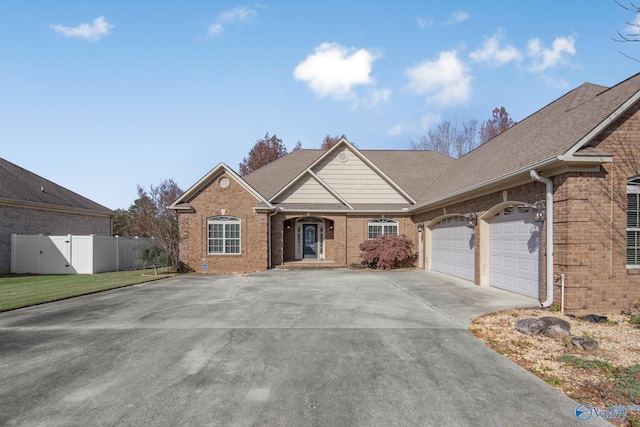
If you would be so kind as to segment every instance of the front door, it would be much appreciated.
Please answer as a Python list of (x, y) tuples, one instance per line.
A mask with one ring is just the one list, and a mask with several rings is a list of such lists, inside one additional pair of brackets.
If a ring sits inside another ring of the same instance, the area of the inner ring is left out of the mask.
[(303, 224), (303, 233), (304, 239), (303, 254), (303, 258), (318, 258), (318, 224)]

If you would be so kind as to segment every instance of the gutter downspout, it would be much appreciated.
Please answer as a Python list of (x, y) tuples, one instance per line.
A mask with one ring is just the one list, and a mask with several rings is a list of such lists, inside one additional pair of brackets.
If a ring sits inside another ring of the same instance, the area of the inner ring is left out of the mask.
[(271, 213), (268, 214), (268, 269), (272, 268), (271, 246), (272, 240), (272, 230), (271, 221), (272, 217), (276, 215), (279, 211), (279, 208), (276, 207), (275, 211)]
[(548, 178), (540, 176), (534, 169), (530, 170), (530, 175), (533, 180), (546, 184), (546, 217), (547, 221), (546, 236), (546, 284), (547, 292), (546, 300), (540, 304), (544, 308), (551, 306), (553, 299), (554, 276), (553, 271), (554, 264), (553, 261), (554, 243), (553, 239), (554, 235), (553, 196), (553, 182)]

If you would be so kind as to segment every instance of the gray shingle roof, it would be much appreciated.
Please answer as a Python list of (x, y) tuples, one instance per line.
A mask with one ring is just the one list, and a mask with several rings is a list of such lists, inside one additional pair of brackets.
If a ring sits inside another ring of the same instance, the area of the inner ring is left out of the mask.
[(388, 176), (415, 199), (418, 199), (424, 192), (430, 183), (434, 182), (443, 172), (456, 163), (457, 160), (438, 152), (427, 150), (360, 150), (364, 155), (384, 172)]
[(50, 205), (54, 207), (95, 212), (102, 215), (112, 215), (113, 211), (80, 195), (16, 165), (0, 157), (0, 199), (20, 203), (28, 203)]
[(326, 151), (317, 149), (299, 149), (279, 158), (257, 170), (243, 176), (244, 180), (267, 200), (268, 200), (321, 156)]
[[(360, 150), (360, 152), (379, 168), (384, 173), (414, 198), (418, 198), (425, 190), (425, 182), (431, 183), (456, 160), (438, 152), (423, 150)], [(327, 151), (315, 149), (300, 149), (290, 153), (243, 177), (246, 182), (267, 199), (269, 199), (325, 153)]]
[[(579, 143), (585, 143), (575, 155), (581, 157), (605, 156), (609, 154), (587, 146), (587, 137), (594, 137), (600, 126), (607, 123), (607, 119), (640, 92), (640, 74), (637, 74), (611, 88), (586, 83), (571, 91), (520, 122), (511, 128), (457, 160), (433, 151), (395, 150), (359, 150), (362, 154), (418, 202), (417, 209), (451, 197), (471, 191), (493, 182), (498, 182), (514, 174), (525, 174), (530, 169), (555, 160), (576, 148)], [(324, 154), (324, 150), (302, 149), (293, 152), (244, 177), (247, 183), (268, 200)]]
[(429, 188), (418, 204), (428, 204), (479, 185), (493, 181), (532, 167), (566, 153), (587, 136), (628, 100), (640, 90), (640, 73), (611, 88), (586, 83), (571, 91), (461, 158), (444, 172)]

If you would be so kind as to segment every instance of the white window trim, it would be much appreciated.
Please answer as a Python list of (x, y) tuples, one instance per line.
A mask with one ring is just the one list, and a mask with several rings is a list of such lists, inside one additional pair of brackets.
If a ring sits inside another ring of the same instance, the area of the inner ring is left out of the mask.
[[(206, 230), (207, 236), (206, 242), (208, 255), (227, 255), (234, 256), (241, 255), (242, 251), (241, 244), (241, 236), (242, 230), (240, 218), (229, 216), (215, 216), (207, 219), (207, 226)], [(215, 252), (211, 251), (213, 247), (212, 242), (214, 238), (210, 236), (212, 232), (211, 226), (215, 224), (219, 224), (223, 225), (222, 229), (223, 233), (222, 239), (214, 239), (216, 240), (222, 240), (222, 252)], [(227, 230), (226, 225), (230, 225), (233, 224), (238, 224), (238, 238), (231, 238), (226, 236)], [(226, 252), (227, 248), (227, 241), (236, 240), (238, 241), (238, 252)]]
[[(368, 240), (372, 240), (378, 238), (380, 235), (387, 234), (399, 235), (399, 221), (391, 219), (383, 218), (376, 219), (368, 220), (367, 237)], [(387, 227), (395, 227), (395, 233), (389, 232), (385, 232)], [(380, 231), (376, 232), (374, 237), (372, 237), (372, 229), (378, 229), (379, 227)]]
[[(640, 177), (635, 177), (637, 178), (632, 178), (627, 181), (627, 190), (626, 192), (628, 201), (628, 194), (640, 194)], [(640, 232), (640, 227), (630, 227), (627, 221), (625, 240), (625, 263), (627, 262), (628, 240), (628, 232)], [(640, 269), (640, 263), (636, 264), (626, 264), (626, 269)], [(626, 211), (625, 210), (627, 217), (629, 212), (629, 207), (627, 204)]]

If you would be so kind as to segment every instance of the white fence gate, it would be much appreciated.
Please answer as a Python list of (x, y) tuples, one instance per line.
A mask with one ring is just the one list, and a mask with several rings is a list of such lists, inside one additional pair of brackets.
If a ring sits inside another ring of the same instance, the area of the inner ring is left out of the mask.
[(124, 270), (145, 267), (138, 262), (138, 254), (146, 248), (154, 245), (154, 240), (147, 238), (130, 238), (88, 235), (47, 236), (41, 235), (23, 235), (13, 234), (11, 240), (11, 273), (49, 274), (92, 274), (104, 272)]

